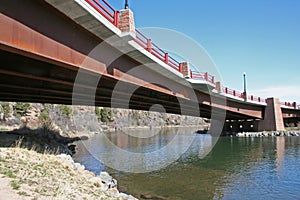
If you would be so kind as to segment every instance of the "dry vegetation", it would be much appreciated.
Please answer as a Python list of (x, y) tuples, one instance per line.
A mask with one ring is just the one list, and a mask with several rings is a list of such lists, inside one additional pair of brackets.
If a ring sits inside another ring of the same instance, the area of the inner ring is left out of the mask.
[[(60, 161), (57, 156), (48, 154), (41, 154), (34, 151), (18, 148), (0, 148), (0, 187), (2, 187), (0, 191), (0, 199), (7, 197), (15, 199), (89, 199), (114, 199), (106, 192), (101, 191), (99, 187), (93, 180), (93, 174), (84, 170), (81, 171), (72, 169)], [(8, 181), (10, 186), (3, 191), (3, 188)], [(10, 195), (7, 193), (14, 193)]]

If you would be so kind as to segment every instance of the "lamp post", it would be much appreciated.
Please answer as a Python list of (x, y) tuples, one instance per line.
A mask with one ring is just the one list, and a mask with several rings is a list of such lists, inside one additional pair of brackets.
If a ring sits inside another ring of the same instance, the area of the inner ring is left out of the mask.
[(128, 0), (125, 0), (125, 9), (128, 9), (129, 7)]
[(244, 98), (246, 102), (247, 99), (247, 92), (246, 79), (246, 72), (243, 73), (244, 87)]

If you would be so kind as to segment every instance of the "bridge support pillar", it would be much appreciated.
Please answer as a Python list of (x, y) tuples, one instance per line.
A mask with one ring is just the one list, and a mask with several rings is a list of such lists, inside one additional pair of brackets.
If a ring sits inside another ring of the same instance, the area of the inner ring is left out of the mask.
[(120, 10), (120, 17), (118, 25), (118, 27), (122, 32), (123, 33), (135, 33), (135, 25), (133, 12), (129, 9), (123, 9), (125, 10)]
[(259, 121), (258, 127), (259, 131), (280, 131), (285, 129), (284, 126), (283, 117), (280, 103), (279, 99), (275, 98), (268, 98), (267, 101), (267, 107), (266, 107), (263, 120)]

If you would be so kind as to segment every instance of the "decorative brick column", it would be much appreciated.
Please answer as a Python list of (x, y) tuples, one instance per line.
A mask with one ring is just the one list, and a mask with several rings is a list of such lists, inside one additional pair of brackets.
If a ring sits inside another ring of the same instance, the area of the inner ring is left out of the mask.
[(222, 86), (221, 82), (216, 82), (215, 90), (216, 89), (220, 94), (222, 91)]
[(181, 73), (182, 73), (184, 78), (191, 78), (190, 70), (189, 63), (188, 62), (184, 62), (182, 63), (181, 64)]
[(264, 119), (260, 121), (258, 127), (259, 131), (265, 131), (263, 130), (270, 131), (280, 131), (285, 129), (284, 126), (283, 117), (280, 103), (279, 99), (275, 98), (268, 98), (267, 101), (267, 106), (265, 110), (264, 117)]
[(129, 9), (123, 9), (125, 10), (120, 10), (120, 17), (118, 27), (122, 32), (123, 33), (135, 33), (135, 28), (134, 17), (133, 12)]

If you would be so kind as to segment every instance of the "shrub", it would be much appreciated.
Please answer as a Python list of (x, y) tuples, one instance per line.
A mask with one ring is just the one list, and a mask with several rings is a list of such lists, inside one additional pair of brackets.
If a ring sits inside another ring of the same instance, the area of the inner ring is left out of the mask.
[(109, 113), (107, 108), (104, 108), (100, 110), (100, 118), (101, 122), (103, 122), (107, 123), (109, 120)]
[(30, 104), (28, 103), (18, 102), (13, 106), (14, 114), (14, 115), (18, 117), (25, 116), (26, 116), (27, 112), (28, 114), (28, 109), (30, 108)]
[(52, 122), (50, 116), (49, 117), (49, 112), (45, 107), (41, 112), (39, 118), (39, 119), (42, 123), (44, 125), (47, 127), (48, 127), (50, 126)]
[(59, 109), (62, 114), (68, 117), (68, 119), (70, 119), (72, 110), (71, 111), (71, 107), (67, 105), (59, 105)]
[(1, 106), (3, 109), (4, 119), (5, 119), (9, 118), (10, 114), (10, 106), (8, 102), (3, 102), (2, 101)]
[(101, 119), (101, 113), (99, 107), (95, 107), (95, 113), (97, 117), (98, 121), (98, 123)]

